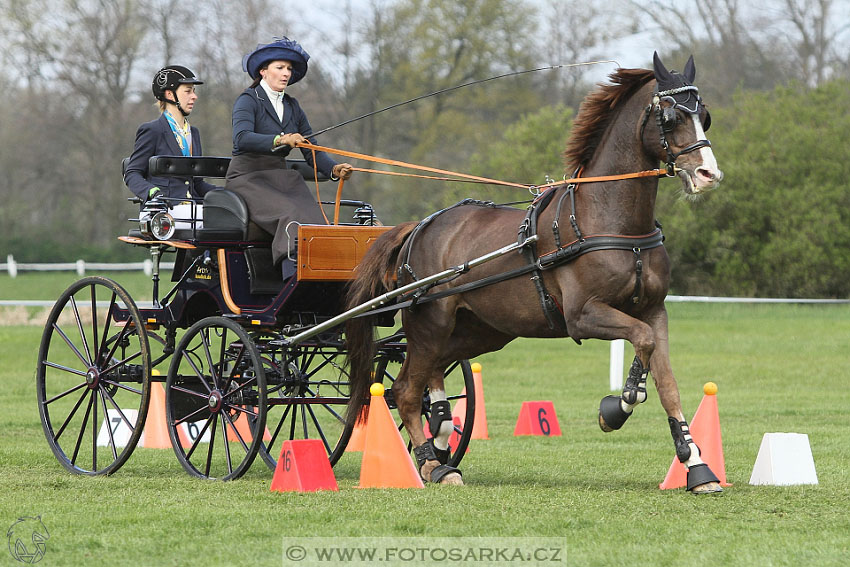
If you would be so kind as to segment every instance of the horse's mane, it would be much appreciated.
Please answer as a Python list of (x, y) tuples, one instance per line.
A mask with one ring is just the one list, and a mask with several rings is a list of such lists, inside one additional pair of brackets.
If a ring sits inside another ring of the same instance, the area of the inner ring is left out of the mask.
[(611, 84), (602, 84), (584, 99), (572, 127), (571, 133), (564, 156), (569, 174), (582, 164), (590, 160), (597, 146), (614, 110), (637, 90), (654, 78), (654, 71), (643, 69), (624, 69), (620, 68), (609, 76)]

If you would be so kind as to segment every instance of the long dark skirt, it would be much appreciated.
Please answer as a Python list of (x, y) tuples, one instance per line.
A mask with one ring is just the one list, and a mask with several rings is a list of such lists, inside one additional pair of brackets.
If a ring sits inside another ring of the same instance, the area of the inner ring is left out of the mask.
[(237, 193), (245, 200), (252, 221), (266, 231), (273, 235), (272, 251), (275, 264), (283, 259), (291, 249), (294, 253), (297, 241), (297, 227), (293, 224), (287, 236), (286, 227), (292, 220), (302, 224), (327, 224), (315, 196), (310, 191), (300, 173), (286, 168), (285, 157), (257, 154), (241, 154), (233, 157), (227, 171), (225, 188)]

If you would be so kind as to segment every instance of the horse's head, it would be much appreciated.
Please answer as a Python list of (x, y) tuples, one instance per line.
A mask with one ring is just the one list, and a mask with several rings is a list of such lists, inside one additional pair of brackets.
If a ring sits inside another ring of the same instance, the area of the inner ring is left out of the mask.
[[(711, 118), (698, 93), (698, 89), (692, 84), (696, 74), (692, 56), (688, 61), (682, 74), (667, 70), (655, 52), (654, 57), (654, 71), (656, 86), (651, 103), (647, 107), (641, 126), (640, 135), (644, 144), (657, 154), (659, 159), (665, 162), (671, 175), (675, 173), (681, 178), (685, 193), (690, 196), (715, 188), (724, 175), (718, 166), (709, 142), (704, 135), (710, 126)], [(653, 122), (657, 128), (647, 128), (647, 124)]]

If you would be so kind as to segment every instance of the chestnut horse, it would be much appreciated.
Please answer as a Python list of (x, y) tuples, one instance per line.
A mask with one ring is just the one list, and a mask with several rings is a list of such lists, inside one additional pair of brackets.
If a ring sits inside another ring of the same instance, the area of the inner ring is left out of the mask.
[[(452, 420), (443, 382), (444, 370), (455, 361), (498, 350), (517, 337), (570, 337), (574, 339), (627, 339), (634, 347), (635, 357), (621, 395), (603, 398), (598, 419), (604, 432), (620, 428), (638, 404), (646, 400), (646, 381), (650, 369), (671, 429), (677, 456), (688, 468), (688, 489), (698, 493), (722, 491), (717, 478), (700, 458), (699, 450), (689, 433), (668, 354), (668, 322), (665, 304), (671, 265), (656, 224), (655, 207), (659, 174), (651, 176), (562, 186), (546, 191), (528, 211), (480, 202), (464, 202), (416, 223), (401, 224), (383, 235), (367, 253), (349, 290), (348, 306), (360, 305), (389, 289), (456, 266), (505, 245), (536, 232), (539, 240), (522, 254), (510, 253), (429, 289), (417, 304), (403, 310), (403, 327), (408, 343), (407, 357), (392, 388), (399, 411), (412, 443), (420, 474), (427, 481), (462, 485), (460, 472), (446, 464)], [(565, 154), (568, 172), (580, 170), (582, 178), (651, 170), (665, 161), (669, 175), (678, 175), (689, 197), (715, 187), (723, 177), (704, 132), (711, 121), (694, 85), (695, 67), (690, 57), (682, 73), (667, 70), (655, 54), (654, 70), (618, 69), (610, 75), (610, 80), (586, 97), (575, 120)], [(352, 423), (367, 401), (372, 372), (374, 329), (368, 317), (349, 320), (346, 327), (351, 375), (351, 394), (347, 417)], [(422, 396), (426, 386), (430, 388), (432, 438), (426, 441), (421, 422)], [(455, 289), (430, 302), (428, 295)], [(484, 285), (463, 285), (492, 276)], [(397, 272), (397, 283), (387, 276)]]

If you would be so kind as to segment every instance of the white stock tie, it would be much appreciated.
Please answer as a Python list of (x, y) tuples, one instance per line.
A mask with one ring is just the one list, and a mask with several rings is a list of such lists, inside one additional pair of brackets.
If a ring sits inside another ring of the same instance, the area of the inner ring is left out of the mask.
[(272, 99), (273, 106), (275, 110), (280, 121), (282, 122), (284, 110), (283, 105), (283, 92), (275, 92)]

